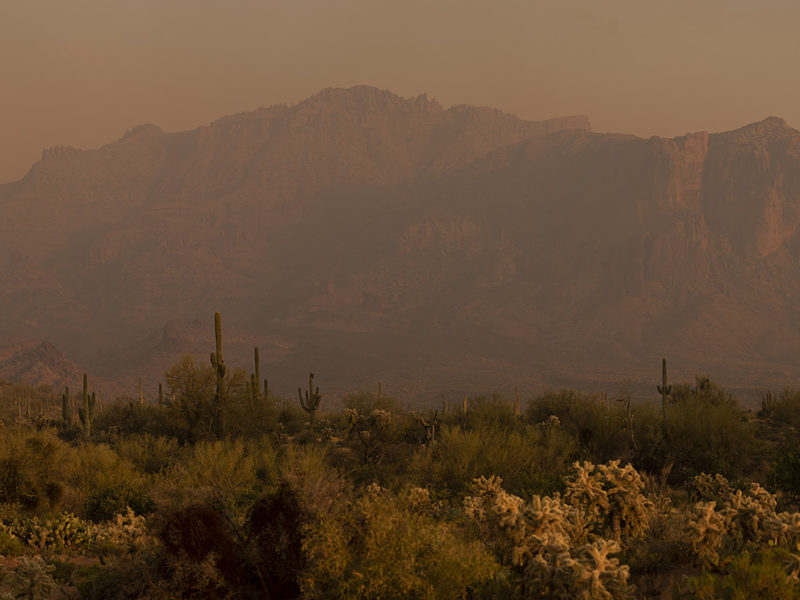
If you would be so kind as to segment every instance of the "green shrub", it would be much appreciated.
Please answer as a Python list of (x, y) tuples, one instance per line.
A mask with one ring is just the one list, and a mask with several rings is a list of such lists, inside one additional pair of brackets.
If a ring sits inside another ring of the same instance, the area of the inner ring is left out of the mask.
[(664, 443), (663, 456), (673, 465), (669, 482), (678, 486), (692, 476), (702, 473), (720, 473), (730, 479), (740, 477), (752, 471), (757, 462), (757, 443), (754, 426), (743, 418), (743, 413), (739, 408), (725, 401), (713, 402), (689, 394), (668, 407), (663, 427)]
[(114, 449), (122, 459), (130, 461), (137, 469), (149, 474), (159, 473), (175, 461), (178, 450), (178, 444), (175, 439), (161, 436), (154, 436), (148, 433), (118, 438), (114, 445)]
[(4, 431), (0, 432), (0, 502), (9, 503), (18, 503), (29, 511), (55, 510), (60, 504), (64, 487), (65, 472), (70, 467), (73, 451), (50, 431)]
[(500, 567), (480, 542), (468, 539), (455, 523), (436, 520), (376, 485), (371, 485), (347, 510), (323, 516), (306, 527), (303, 548), (308, 562), (300, 580), (304, 598), (427, 598), (458, 599), (468, 597), (492, 597), (501, 585), (496, 580)]
[(707, 600), (747, 600), (757, 598), (773, 600), (789, 600), (798, 598), (800, 594), (800, 585), (797, 579), (788, 576), (783, 565), (789, 556), (786, 550), (778, 548), (752, 551), (746, 551), (729, 558), (721, 567), (722, 574), (708, 573), (698, 577), (690, 577), (687, 582), (687, 590), (681, 597), (686, 599)]
[(128, 507), (137, 515), (144, 515), (153, 512), (156, 508), (155, 504), (148, 494), (141, 489), (123, 484), (118, 484), (111, 487), (101, 489), (94, 491), (88, 496), (84, 508), (84, 517), (96, 523), (111, 520), (117, 515), (125, 513)]
[[(617, 458), (630, 460), (633, 456), (632, 441), (628, 428), (627, 409), (625, 402), (610, 401), (598, 395), (586, 395), (573, 390), (548, 391), (530, 401), (525, 414), (526, 421), (533, 424), (546, 422), (551, 415), (556, 416), (564, 433), (571, 437), (577, 445), (580, 459), (601, 463)], [(637, 412), (642, 408), (636, 407)]]
[(210, 503), (217, 507), (229, 518), (242, 525), (254, 501), (264, 493), (264, 489), (274, 485), (278, 475), (277, 456), (268, 439), (246, 442), (240, 439), (202, 442), (185, 449), (178, 461), (171, 465), (159, 479), (154, 493), (166, 503), (178, 506), (188, 503)]
[(419, 484), (432, 487), (438, 491), (462, 494), (467, 491), (476, 477), (494, 474), (504, 477), (510, 490), (526, 495), (553, 491), (561, 486), (561, 475), (575, 455), (575, 444), (557, 427), (540, 427), (530, 426), (518, 432), (507, 433), (495, 430), (462, 432), (459, 428), (449, 426), (442, 429), (439, 441), (428, 448), (419, 448), (409, 466), (412, 479)]

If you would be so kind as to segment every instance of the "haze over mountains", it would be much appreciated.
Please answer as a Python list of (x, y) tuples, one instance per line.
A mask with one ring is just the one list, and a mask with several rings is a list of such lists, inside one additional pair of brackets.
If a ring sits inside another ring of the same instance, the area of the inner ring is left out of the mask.
[[(800, 344), (799, 282), (800, 133), (775, 117), (722, 134), (697, 133), (674, 139), (593, 133), (585, 116), (527, 122), (493, 109), (458, 106), (446, 109), (424, 96), (408, 100), (374, 88), (329, 89), (300, 103), (230, 116), (191, 131), (169, 134), (152, 125), (137, 126), (119, 140), (97, 150), (51, 149), (21, 181), (0, 186), (0, 346), (0, 376), (44, 381), (35, 356), (53, 356), (51, 343), (83, 369), (132, 393), (140, 375), (152, 391), (164, 370), (184, 352), (206, 361), (213, 344), (213, 311), (222, 312), (227, 363), (250, 368), (253, 345), (261, 348), (262, 371), (278, 393), (290, 394), (313, 369), (324, 394), (374, 387), (379, 379), (391, 395), (433, 399), (441, 392), (475, 393), (563, 385), (613, 390), (625, 379), (653, 386), (660, 376), (660, 357), (669, 357), (672, 378), (687, 379), (702, 371), (729, 387), (772, 389), (799, 384), (795, 357)], [(47, 370), (50, 384), (71, 379)]]

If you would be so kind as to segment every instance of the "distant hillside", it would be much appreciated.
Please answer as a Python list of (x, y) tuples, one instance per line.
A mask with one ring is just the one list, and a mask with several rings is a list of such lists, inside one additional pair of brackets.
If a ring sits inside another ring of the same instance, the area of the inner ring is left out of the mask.
[(374, 88), (329, 89), (300, 103), (226, 117), (190, 132), (166, 133), (151, 125), (134, 128), (120, 140), (96, 150), (53, 149), (20, 182), (0, 187), (0, 309), (5, 316), (0, 332), (7, 340), (47, 339), (100, 376), (131, 386), (142, 374), (152, 388), (167, 366), (184, 351), (206, 358), (213, 345), (213, 311), (222, 311), (228, 362), (250, 368), (253, 345), (260, 346), (263, 368), (279, 392), (290, 394), (313, 368), (323, 389), (335, 393), (377, 385), (403, 397), (432, 398), (440, 394), (577, 384), (614, 390), (626, 380), (651, 386), (658, 377), (661, 357), (668, 356), (674, 377), (686, 379), (701, 371), (730, 386), (780, 387), (799, 383), (793, 356), (800, 344), (796, 303), (800, 252), (797, 230), (800, 195), (800, 134), (777, 117), (721, 134), (698, 133), (671, 139), (592, 133), (584, 116), (529, 123), (493, 109), (461, 106), (446, 109), (424, 96), (408, 100)]
[[(22, 383), (34, 387), (47, 386), (56, 391), (68, 386), (77, 391), (82, 384), (84, 371), (65, 357), (63, 353), (47, 341), (40, 343), (25, 343), (0, 347), (0, 381)], [(104, 391), (110, 396), (125, 393), (124, 389), (116, 383), (99, 379), (89, 374), (90, 389)]]

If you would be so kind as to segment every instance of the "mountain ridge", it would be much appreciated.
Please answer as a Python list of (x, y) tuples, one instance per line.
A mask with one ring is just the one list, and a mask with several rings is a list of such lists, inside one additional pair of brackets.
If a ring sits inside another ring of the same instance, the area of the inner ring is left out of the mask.
[(291, 389), (310, 369), (326, 377), (332, 394), (369, 386), (378, 379), (411, 398), (429, 397), (438, 390), (477, 392), (517, 384), (533, 389), (566, 383), (608, 387), (630, 377), (641, 386), (665, 355), (685, 378), (703, 370), (737, 388), (796, 384), (790, 355), (800, 342), (792, 300), (798, 290), (800, 174), (800, 134), (776, 116), (724, 133), (695, 132), (675, 139), (594, 133), (585, 117), (526, 122), (492, 108), (445, 107), (424, 95), (409, 100), (375, 88), (327, 89), (293, 106), (278, 106), (225, 117), (188, 132), (167, 133), (152, 125), (137, 126), (103, 148), (86, 151), (57, 150), (38, 162), (20, 182), (0, 188), (6, 220), (0, 222), (0, 309), (9, 316), (3, 334), (18, 339), (48, 339), (100, 376), (130, 385), (142, 373), (153, 383), (183, 351), (206, 355), (199, 332), (214, 310), (224, 314), (231, 360), (244, 365), (256, 344), (276, 389)]

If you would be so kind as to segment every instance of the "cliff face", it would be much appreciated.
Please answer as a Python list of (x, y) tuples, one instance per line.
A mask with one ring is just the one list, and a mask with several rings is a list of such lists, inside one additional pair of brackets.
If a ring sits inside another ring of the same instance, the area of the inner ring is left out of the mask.
[(140, 126), (110, 145), (92, 151), (49, 151), (21, 182), (0, 187), (0, 306), (6, 338), (49, 339), (101, 375), (131, 381), (146, 372), (153, 383), (182, 350), (206, 356), (194, 320), (204, 323), (218, 309), (225, 317), (231, 360), (246, 364), (256, 344), (277, 388), (292, 389), (309, 366), (325, 375), (332, 390), (372, 386), (376, 378), (411, 396), (439, 390), (590, 382), (607, 387), (626, 377), (648, 381), (664, 354), (689, 377), (701, 370), (730, 385), (795, 384), (793, 355), (800, 340), (792, 300), (797, 295), (800, 134), (775, 117), (725, 134), (694, 133), (674, 140), (593, 133), (582, 116), (530, 123), (493, 109), (461, 106), (446, 109), (425, 96), (405, 100), (385, 91), (365, 87), (325, 91), (294, 106), (278, 106), (224, 118), (193, 131), (167, 134), (154, 126)]

